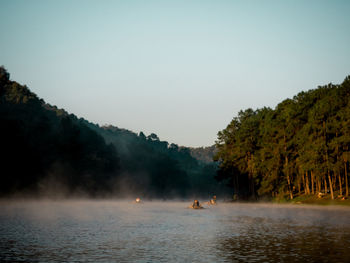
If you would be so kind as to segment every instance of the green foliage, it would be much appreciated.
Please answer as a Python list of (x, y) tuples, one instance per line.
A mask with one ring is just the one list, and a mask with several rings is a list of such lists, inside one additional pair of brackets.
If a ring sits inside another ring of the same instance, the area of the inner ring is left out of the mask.
[(348, 189), (347, 178), (347, 171), (350, 161), (346, 156), (349, 151), (350, 141), (350, 77), (347, 77), (341, 85), (330, 84), (307, 92), (301, 92), (292, 99), (288, 99), (278, 104), (274, 110), (267, 108), (255, 110), (250, 109), (238, 112), (238, 117), (234, 118), (226, 128), (218, 133), (218, 138), (216, 145), (218, 151), (214, 158), (219, 164), (218, 179), (227, 181), (233, 186), (235, 193), (242, 197), (249, 198), (257, 195), (274, 197), (288, 195), (291, 199), (302, 192), (310, 194), (331, 189), (338, 187), (340, 194), (344, 187)]

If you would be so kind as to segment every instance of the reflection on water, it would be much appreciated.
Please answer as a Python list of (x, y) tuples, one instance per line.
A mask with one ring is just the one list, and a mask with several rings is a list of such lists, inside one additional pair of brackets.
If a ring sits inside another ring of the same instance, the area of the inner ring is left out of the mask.
[(245, 261), (257, 261), (288, 262), (292, 260), (298, 262), (312, 262), (316, 261), (323, 262), (327, 261), (336, 262), (349, 262), (350, 258), (350, 233), (348, 227), (344, 232), (342, 228), (331, 228), (324, 226), (303, 226), (279, 222), (268, 222), (263, 220), (260, 224), (257, 219), (256, 224), (250, 224), (242, 223), (240, 234), (236, 236), (223, 237), (220, 241), (226, 259), (235, 260), (241, 259)]
[(153, 202), (138, 204), (132, 202), (100, 201), (69, 201), (9, 202), (1, 201), (0, 206), (0, 261), (51, 262), (74, 261), (87, 262), (228, 262), (350, 262), (350, 209), (337, 207), (286, 206), (262, 204), (221, 204), (200, 210), (186, 209), (189, 203), (179, 202)]

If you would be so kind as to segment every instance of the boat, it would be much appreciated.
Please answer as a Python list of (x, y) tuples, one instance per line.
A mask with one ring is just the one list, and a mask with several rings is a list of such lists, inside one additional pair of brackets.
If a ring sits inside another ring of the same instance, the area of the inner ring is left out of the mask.
[(189, 208), (196, 209), (203, 209), (203, 208), (200, 204), (198, 200), (194, 200), (194, 203), (193, 201), (192, 205), (189, 206)]

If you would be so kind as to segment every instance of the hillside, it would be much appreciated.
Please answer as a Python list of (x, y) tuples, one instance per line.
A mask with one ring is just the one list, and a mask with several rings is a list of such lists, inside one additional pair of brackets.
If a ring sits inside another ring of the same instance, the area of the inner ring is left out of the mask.
[(1, 66), (0, 71), (0, 121), (3, 127), (0, 131), (2, 149), (6, 156), (1, 161), (1, 179), (0, 194), (4, 196), (17, 193), (38, 194), (69, 197), (74, 195), (103, 196), (111, 196), (122, 197), (134, 195), (151, 198), (164, 198), (198, 196), (208, 196), (223, 188), (215, 181), (216, 166), (199, 162), (191, 156), (190, 150), (164, 141), (160, 141), (156, 134), (151, 134), (147, 136), (142, 133), (138, 134), (112, 126), (101, 127), (49, 104), (30, 91), (27, 87), (10, 80), (10, 74)]
[(1, 160), (1, 180), (0, 193), (3, 195), (21, 192), (40, 192), (55, 195), (56, 193), (66, 195), (79, 192), (83, 192), (93, 195), (97, 194), (101, 191), (111, 191), (110, 182), (119, 172), (119, 157), (114, 146), (105, 143), (102, 137), (80, 122), (77, 117), (46, 103), (27, 88), (9, 79), (9, 75), (4, 68), (0, 68), (0, 119), (1, 127), (0, 131), (2, 150), (4, 154)]
[(222, 183), (218, 183), (215, 178), (216, 172), (216, 165), (213, 163), (205, 163), (198, 160), (192, 156), (189, 148), (185, 147), (180, 147), (174, 143), (170, 144), (166, 141), (161, 141), (156, 134), (153, 133), (147, 136), (142, 132), (137, 134), (128, 130), (112, 126), (99, 127), (90, 123), (88, 125), (95, 131), (102, 135), (106, 142), (111, 143), (117, 148), (120, 154), (121, 174), (120, 186), (124, 187), (120, 191), (127, 189), (133, 192), (137, 192), (144, 196), (153, 197), (172, 198), (170, 197), (202, 196), (207, 197), (218, 192), (227, 193), (228, 189)]

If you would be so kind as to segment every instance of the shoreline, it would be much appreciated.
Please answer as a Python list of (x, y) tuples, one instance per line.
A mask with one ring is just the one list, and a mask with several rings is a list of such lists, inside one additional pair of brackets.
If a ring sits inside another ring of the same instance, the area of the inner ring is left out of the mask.
[(273, 198), (269, 199), (263, 198), (255, 200), (225, 200), (224, 203), (243, 203), (252, 204), (257, 203), (276, 204), (280, 204), (303, 205), (308, 205), (331, 206), (350, 206), (350, 197), (344, 200), (340, 199), (341, 198), (336, 198), (332, 200), (330, 194), (328, 194), (319, 199), (316, 195), (304, 195), (296, 196), (292, 199), (278, 198)]
[(294, 198), (291, 200), (278, 201), (276, 202), (285, 203), (283, 202), (295, 204), (297, 205), (300, 204), (321, 205), (326, 206), (332, 205), (337, 206), (341, 205), (342, 206), (350, 206), (350, 198), (343, 200), (340, 198), (336, 198), (332, 200), (330, 194), (328, 194), (321, 198), (319, 198), (315, 195), (304, 195), (298, 196)]
[[(296, 196), (292, 199), (278, 198), (269, 199), (263, 198), (255, 200), (228, 200), (218, 198), (218, 204), (257, 204), (261, 203), (267, 204), (306, 205), (329, 206), (341, 206), (350, 207), (350, 198), (343, 200), (340, 198), (331, 199), (331, 195), (328, 194), (319, 199), (316, 195), (304, 195)], [(81, 196), (82, 197), (74, 196), (69, 197), (67, 196), (63, 197), (41, 196), (42, 197), (35, 196), (29, 197), (31, 198), (20, 196), (10, 197), (6, 197), (2, 196), (4, 197), (0, 197), (0, 203), (7, 202), (16, 202), (20, 201), (25, 202), (43, 202), (47, 201), (51, 202), (74, 201), (79, 202), (83, 201), (118, 202), (131, 202), (135, 200), (130, 197), (119, 198), (117, 197), (109, 197), (97, 198)], [(190, 202), (193, 200), (190, 198), (174, 198), (166, 199), (158, 198), (160, 199), (154, 198), (149, 199), (147, 198), (142, 198), (146, 203), (159, 202), (163, 203), (172, 202)], [(207, 201), (204, 199), (199, 199), (201, 204), (202, 203)]]

